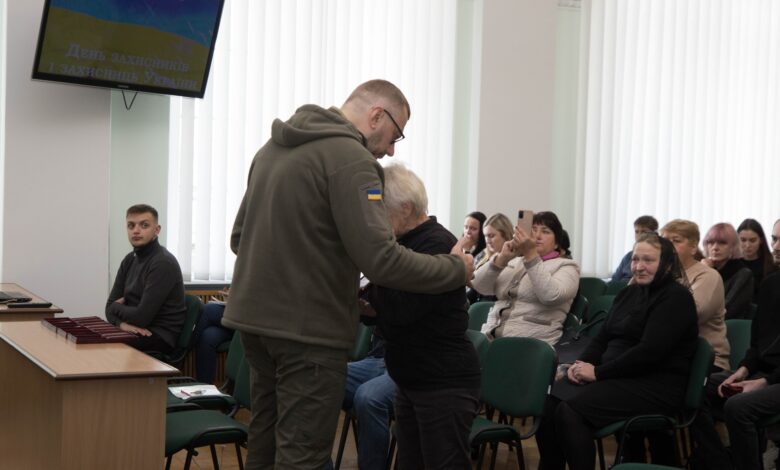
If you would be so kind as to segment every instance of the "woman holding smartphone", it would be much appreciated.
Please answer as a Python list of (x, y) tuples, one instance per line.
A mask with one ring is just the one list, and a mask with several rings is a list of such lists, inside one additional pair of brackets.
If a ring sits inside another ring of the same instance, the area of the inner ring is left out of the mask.
[(487, 321), (482, 327), (482, 331), (491, 339), (504, 336), (522, 336), (535, 337), (553, 345), (561, 338), (564, 321), (579, 287), (579, 266), (572, 260), (561, 256), (561, 241), (563, 237), (563, 227), (554, 212), (541, 212), (533, 215), (530, 233), (516, 226), (512, 239), (504, 243), (500, 252), (494, 255), (476, 271), (472, 286), (484, 295), (494, 295), (498, 298), (488, 315)]

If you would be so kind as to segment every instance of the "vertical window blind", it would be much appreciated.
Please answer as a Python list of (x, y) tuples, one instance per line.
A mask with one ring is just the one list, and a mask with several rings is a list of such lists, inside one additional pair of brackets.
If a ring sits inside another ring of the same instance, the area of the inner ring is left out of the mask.
[(308, 103), (340, 106), (355, 86), (374, 77), (390, 80), (402, 89), (411, 103), (412, 115), (405, 132), (408, 138), (397, 146), (395, 159), (403, 161), (425, 181), (433, 214), (449, 215), (454, 91), (456, 0), (229, 0), (225, 5), (206, 95), (203, 100), (171, 98), (169, 187), (168, 207), (169, 215), (168, 248), (177, 256), (187, 281), (230, 281), (235, 258), (229, 248), (229, 232), (246, 186), (247, 171), (255, 153), (269, 137), (273, 118), (287, 119), (299, 106)]
[(633, 242), (633, 219), (644, 214), (654, 215), (662, 225), (672, 218), (685, 218), (698, 223), (703, 236), (712, 224), (724, 221), (737, 226), (745, 217), (757, 218), (769, 234), (772, 222), (780, 216), (780, 186), (777, 182), (780, 163), (780, 3), (770, 0), (589, 0), (583, 3), (583, 50), (587, 54), (580, 80), (581, 113), (577, 163), (577, 196), (575, 249), (586, 275), (609, 275)]

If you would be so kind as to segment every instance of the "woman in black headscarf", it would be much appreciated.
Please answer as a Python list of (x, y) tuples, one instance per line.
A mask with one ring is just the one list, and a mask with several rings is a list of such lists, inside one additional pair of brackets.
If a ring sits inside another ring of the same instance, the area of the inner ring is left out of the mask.
[(675, 414), (683, 404), (691, 360), (696, 349), (698, 332), (696, 308), (691, 292), (679, 282), (683, 275), (673, 244), (654, 233), (646, 233), (635, 243), (631, 264), (633, 277), (630, 285), (618, 293), (606, 324), (578, 359), (555, 384), (548, 408), (550, 412), (545, 418), (537, 436), (541, 456), (540, 469), (562, 469), (567, 462), (571, 470), (593, 469), (595, 460), (594, 432), (603, 426), (641, 414)]

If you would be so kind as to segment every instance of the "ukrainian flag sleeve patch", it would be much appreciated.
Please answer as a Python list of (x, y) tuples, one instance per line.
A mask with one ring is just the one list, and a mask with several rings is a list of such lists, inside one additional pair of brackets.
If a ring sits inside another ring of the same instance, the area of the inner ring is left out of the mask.
[(375, 189), (371, 188), (373, 189), (367, 189), (367, 199), (370, 200), (374, 201), (378, 201), (382, 200), (382, 193), (381, 189)]

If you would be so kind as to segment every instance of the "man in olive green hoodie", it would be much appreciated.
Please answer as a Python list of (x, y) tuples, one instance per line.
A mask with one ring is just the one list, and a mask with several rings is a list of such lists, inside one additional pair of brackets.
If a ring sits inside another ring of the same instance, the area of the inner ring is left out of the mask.
[(251, 371), (252, 403), (247, 469), (321, 469), (329, 458), (345, 385), (347, 354), (354, 341), (358, 320), (358, 281), (360, 271), (375, 284), (405, 291), (436, 294), (464, 286), (473, 274), (471, 255), (464, 254), (460, 242), (450, 255), (431, 256), (414, 253), (398, 245), (389, 226), (382, 197), (384, 172), (376, 160), (394, 153), (394, 145), (404, 137), (403, 130), (410, 116), (410, 106), (402, 93), (393, 83), (376, 79), (358, 86), (341, 108), (304, 105), (286, 122), (274, 120), (271, 139), (257, 152), (249, 172), (248, 186), (237, 215), (231, 238), (231, 248), (237, 255), (230, 297), (222, 322), (224, 326), (240, 331)]

